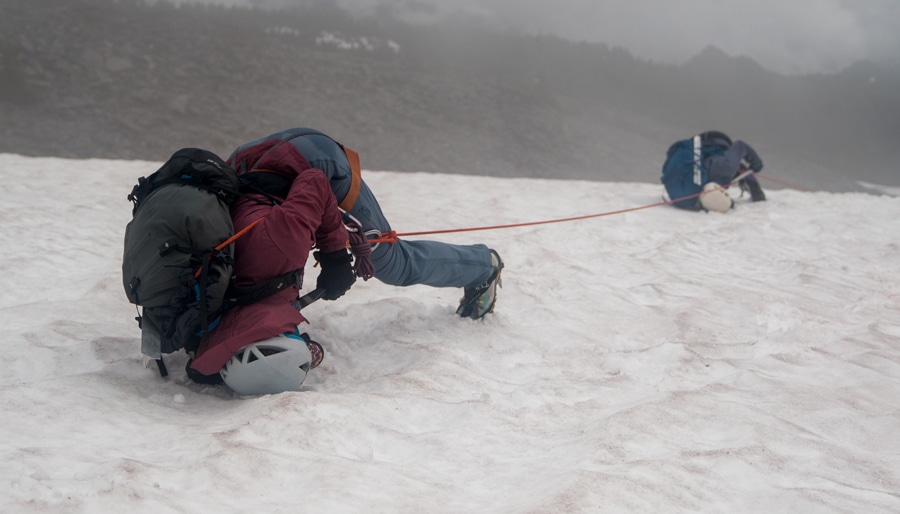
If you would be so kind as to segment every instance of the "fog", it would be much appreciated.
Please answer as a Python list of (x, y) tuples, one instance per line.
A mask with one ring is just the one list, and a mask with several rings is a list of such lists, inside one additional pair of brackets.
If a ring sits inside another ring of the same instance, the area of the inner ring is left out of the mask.
[[(239, 144), (291, 126), (313, 126), (361, 152), (366, 169), (657, 183), (668, 144), (703, 130), (722, 130), (753, 145), (766, 163), (765, 172), (806, 189), (862, 191), (861, 181), (900, 188), (900, 77), (860, 58), (891, 54), (883, 45), (896, 37), (878, 28), (898, 9), (877, 1), (851, 11), (836, 2), (821, 2), (811, 17), (795, 7), (752, 3), (711, 2), (685, 19), (668, 4), (640, 17), (630, 3), (558, 1), (552, 11), (546, 2), (459, 2), (347, 0), (296, 0), (292, 9), (273, 11), (287, 0), (237, 0), (212, 2), (143, 0), (1, 0), (6, 7), (0, 27), (0, 153), (43, 156), (161, 160), (180, 147), (196, 146), (227, 155)], [(776, 73), (752, 43), (811, 73)], [(734, 37), (753, 24), (755, 37)]]
[[(618, 0), (510, 0), (336, 0), (337, 4), (360, 15), (389, 11), (399, 18), (410, 22), (426, 23), (456, 15), (479, 20), (486, 24), (533, 34), (552, 34), (572, 40), (602, 43), (625, 48), (638, 57), (663, 63), (681, 64), (710, 44), (731, 55), (750, 57), (769, 70), (787, 74), (834, 73), (859, 60), (870, 60), (891, 68), (900, 69), (900, 32), (895, 29), (900, 16), (900, 3), (895, 0), (817, 0), (798, 2), (778, 0)], [(307, 0), (170, 0), (176, 2), (200, 2), (273, 8), (311, 2)]]

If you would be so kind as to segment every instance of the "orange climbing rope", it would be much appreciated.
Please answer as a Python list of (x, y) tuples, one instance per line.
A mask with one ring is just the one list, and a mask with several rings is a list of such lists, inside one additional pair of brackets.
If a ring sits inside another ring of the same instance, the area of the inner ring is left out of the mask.
[[(513, 228), (567, 222), (621, 214), (666, 205), (701, 196), (709, 191), (701, 191), (701, 192), (669, 200), (642, 206), (608, 212), (572, 217), (539, 221), (510, 224), (475, 227), (425, 231), (398, 233), (393, 230), (381, 233), (378, 237), (368, 239), (371, 244), (384, 243), (396, 243), (397, 239), (401, 237), (478, 231)], [(726, 188), (745, 176), (746, 174), (738, 177), (732, 182), (725, 186)], [(803, 190), (803, 189), (783, 182), (775, 181), (787, 186)], [(766, 177), (761, 177), (771, 180), (776, 180)]]
[(806, 192), (813, 192), (814, 190), (809, 189), (796, 185), (771, 177), (763, 175), (756, 173), (755, 175), (760, 178), (762, 178), (784, 186), (793, 189)]

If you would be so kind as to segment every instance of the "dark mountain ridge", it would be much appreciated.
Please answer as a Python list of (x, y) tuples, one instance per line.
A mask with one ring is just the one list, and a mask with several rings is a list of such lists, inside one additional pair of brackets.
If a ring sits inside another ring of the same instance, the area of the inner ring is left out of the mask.
[(0, 23), (0, 152), (36, 155), (162, 160), (182, 146), (201, 146), (226, 156), (236, 145), (291, 125), (318, 127), (361, 152), (364, 168), (518, 176), (656, 181), (665, 151), (672, 141), (712, 127), (754, 144), (767, 163), (766, 173), (813, 188), (842, 191), (859, 189), (853, 178), (900, 187), (900, 82), (869, 63), (859, 63), (836, 75), (784, 76), (766, 71), (749, 58), (728, 56), (710, 47), (680, 67), (637, 60), (624, 50), (597, 44), (574, 43), (550, 36), (523, 36), (460, 24), (426, 27), (403, 24), (386, 15), (361, 21), (322, 1), (284, 11), (144, 3), (139, 0), (1, 0), (5, 15)]

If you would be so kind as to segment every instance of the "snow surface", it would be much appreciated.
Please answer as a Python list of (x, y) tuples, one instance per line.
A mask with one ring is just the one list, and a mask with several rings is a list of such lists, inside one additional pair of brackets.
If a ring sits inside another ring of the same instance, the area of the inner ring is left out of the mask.
[[(239, 398), (226, 389), (186, 382), (183, 353), (168, 357), (169, 380), (142, 366), (134, 308), (125, 300), (120, 273), (122, 238), (132, 205), (125, 199), (137, 177), (153, 172), (161, 163), (24, 157), (0, 154), (0, 278), (0, 346), (4, 355), (0, 384), (0, 512), (166, 513), (291, 512), (332, 513), (833, 512), (900, 513), (900, 239), (900, 198), (857, 193), (841, 194), (770, 190), (767, 203), (743, 201), (728, 214), (690, 213), (665, 206), (567, 223), (434, 236), (447, 242), (483, 242), (498, 250), (506, 264), (496, 313), (481, 323), (454, 315), (460, 290), (360, 282), (340, 301), (314, 303), (304, 311), (313, 323), (305, 328), (326, 348), (326, 359), (298, 393)], [(662, 194), (658, 184), (541, 180), (366, 171), (365, 176), (398, 232), (519, 223), (606, 212), (656, 203)]]

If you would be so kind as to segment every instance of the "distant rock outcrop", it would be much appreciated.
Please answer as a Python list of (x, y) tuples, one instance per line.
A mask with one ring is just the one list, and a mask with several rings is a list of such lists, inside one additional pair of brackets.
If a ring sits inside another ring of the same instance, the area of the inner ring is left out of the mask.
[(636, 60), (627, 51), (602, 45), (572, 43), (553, 37), (506, 34), (475, 26), (412, 26), (384, 16), (361, 21), (328, 4), (318, 3), (283, 11), (146, 3), (139, 0), (8, 0), (0, 25), (0, 153), (161, 160), (181, 146), (201, 146), (225, 155), (238, 144), (288, 126), (305, 125), (323, 129), (361, 152), (366, 168), (586, 179), (656, 181), (667, 144), (696, 131), (717, 128), (750, 142), (759, 150), (773, 174), (802, 181), (805, 186), (844, 191), (855, 188), (852, 178), (900, 186), (896, 163), (900, 161), (900, 84), (865, 62), (832, 76), (786, 77), (769, 72), (747, 57), (732, 57), (710, 46), (680, 68)]

